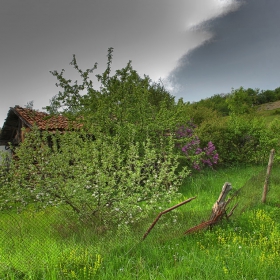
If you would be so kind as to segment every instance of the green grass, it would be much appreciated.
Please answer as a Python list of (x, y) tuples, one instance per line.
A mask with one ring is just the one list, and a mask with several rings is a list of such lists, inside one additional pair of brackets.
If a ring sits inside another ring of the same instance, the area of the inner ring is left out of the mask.
[[(206, 171), (192, 176), (187, 179), (181, 189), (183, 196), (181, 200), (197, 195), (196, 199), (172, 212), (164, 215), (144, 241), (139, 241), (159, 212), (163, 210), (158, 209), (146, 220), (141, 224), (123, 227), (109, 228), (98, 226), (81, 224), (78, 219), (57, 208), (52, 208), (39, 212), (28, 211), (20, 214), (12, 213), (1, 213), (0, 228), (0, 279), (169, 279), (263, 279), (279, 279), (280, 251), (280, 202), (280, 178), (279, 165), (273, 168), (270, 187), (266, 205), (260, 203), (266, 167), (243, 166), (222, 169), (218, 171)], [(219, 194), (223, 185), (226, 181), (231, 182), (235, 191), (242, 188), (236, 200), (240, 204), (229, 221), (225, 221), (211, 230), (206, 230), (190, 235), (183, 235), (187, 229), (209, 218), (211, 209)], [(177, 204), (180, 200), (171, 202)]]

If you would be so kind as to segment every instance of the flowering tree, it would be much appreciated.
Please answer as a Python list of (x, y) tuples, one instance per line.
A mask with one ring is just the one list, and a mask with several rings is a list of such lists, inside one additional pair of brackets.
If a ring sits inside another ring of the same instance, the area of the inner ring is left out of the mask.
[[(159, 202), (163, 205), (175, 197), (182, 180), (189, 174), (187, 168), (177, 172), (178, 163), (177, 156), (174, 152), (174, 142), (171, 136), (163, 142), (159, 141), (160, 147), (155, 148), (149, 139), (143, 143), (135, 142), (131, 130), (130, 145), (126, 152), (123, 151), (119, 136), (110, 136), (104, 135), (93, 141), (88, 135), (88, 131), (73, 131), (61, 134), (50, 135), (47, 131), (40, 135), (40, 131), (35, 129), (28, 133), (24, 142), (15, 151), (18, 160), (12, 162), (9, 171), (4, 178), (0, 176), (1, 193), (0, 198), (0, 205), (2, 209), (13, 207), (19, 210), (31, 206), (41, 209), (46, 207), (59, 206), (63, 209), (70, 209), (82, 218), (103, 223), (132, 223), (144, 216)], [(52, 146), (46, 145), (51, 137)], [(160, 153), (160, 149), (164, 150), (164, 154)]]
[(178, 140), (177, 146), (186, 157), (189, 163), (189, 166), (196, 170), (200, 170), (206, 166), (211, 167), (218, 162), (219, 156), (214, 145), (210, 140), (205, 148), (200, 148), (200, 140), (198, 136), (194, 134), (194, 130), (196, 126), (191, 122), (189, 122), (185, 125), (183, 125), (178, 128), (175, 134)]

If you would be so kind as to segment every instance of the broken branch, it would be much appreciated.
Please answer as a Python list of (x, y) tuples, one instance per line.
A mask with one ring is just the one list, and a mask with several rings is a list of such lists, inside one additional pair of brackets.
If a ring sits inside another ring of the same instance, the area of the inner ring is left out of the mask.
[(153, 228), (162, 215), (167, 213), (187, 203), (191, 201), (197, 197), (193, 197), (191, 198), (190, 198), (174, 206), (163, 211), (158, 215), (149, 228), (144, 235), (143, 234), (142, 240), (144, 240)]

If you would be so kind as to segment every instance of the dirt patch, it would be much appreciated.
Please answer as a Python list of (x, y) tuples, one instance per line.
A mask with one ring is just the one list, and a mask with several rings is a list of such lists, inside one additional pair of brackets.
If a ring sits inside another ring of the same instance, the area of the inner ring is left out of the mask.
[(280, 100), (278, 100), (278, 101), (267, 103), (260, 105), (258, 109), (259, 111), (266, 110), (274, 110), (280, 108)]

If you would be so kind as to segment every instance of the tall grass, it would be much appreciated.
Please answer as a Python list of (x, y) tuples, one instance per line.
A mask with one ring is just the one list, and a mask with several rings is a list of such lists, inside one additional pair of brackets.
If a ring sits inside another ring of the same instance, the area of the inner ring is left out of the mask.
[[(158, 213), (163, 210), (160, 205), (149, 218), (141, 223), (130, 226), (111, 228), (83, 223), (67, 212), (58, 208), (50, 208), (42, 212), (29, 211), (19, 214), (9, 212), (1, 214), (0, 231), (0, 279), (139, 279), (275, 279), (279, 279), (280, 251), (280, 210), (279, 200), (280, 176), (279, 167), (273, 168), (271, 183), (266, 205), (260, 203), (265, 171), (265, 167), (243, 167), (225, 168), (218, 171), (208, 171), (193, 175), (186, 180), (180, 191), (183, 195), (182, 199), (197, 196), (195, 200), (163, 216), (145, 240), (141, 242), (141, 238)], [(206, 230), (190, 235), (182, 234), (189, 228), (207, 219), (225, 181), (231, 182), (235, 191), (241, 188), (240, 195), (236, 200), (241, 204), (230, 219), (224, 221), (210, 230)], [(173, 205), (180, 201), (173, 201)]]

